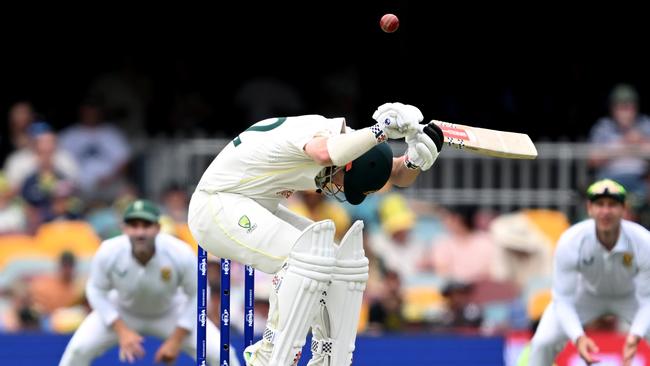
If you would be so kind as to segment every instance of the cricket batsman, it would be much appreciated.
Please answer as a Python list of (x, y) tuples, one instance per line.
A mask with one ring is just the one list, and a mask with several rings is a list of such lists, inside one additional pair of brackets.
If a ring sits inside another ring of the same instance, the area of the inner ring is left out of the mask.
[[(335, 227), (331, 220), (313, 222), (286, 209), (281, 203), (296, 191), (316, 190), (356, 205), (390, 181), (397, 186), (410, 186), (419, 174), (432, 166), (443, 146), (443, 133), (434, 123), (418, 127), (424, 116), (417, 107), (399, 103), (385, 103), (372, 114), (376, 124), (356, 131), (346, 126), (345, 118), (326, 118), (319, 115), (273, 118), (257, 122), (239, 135), (219, 153), (204, 173), (190, 201), (188, 223), (195, 239), (209, 252), (216, 256), (234, 260), (274, 275), (267, 326), (262, 340), (246, 348), (244, 355), (247, 365), (272, 365), (285, 366), (297, 364), (309, 329), (313, 333), (311, 365), (350, 365), (355, 345), (356, 331), (363, 293), (368, 276), (368, 262), (363, 250), (361, 221), (355, 222), (338, 245), (334, 240)], [(385, 140), (405, 138), (409, 148), (403, 156), (394, 157)]]

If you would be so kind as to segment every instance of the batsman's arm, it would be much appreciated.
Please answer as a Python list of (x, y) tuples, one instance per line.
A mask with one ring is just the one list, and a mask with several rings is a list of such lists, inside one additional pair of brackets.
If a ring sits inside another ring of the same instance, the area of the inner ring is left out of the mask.
[(374, 112), (373, 118), (376, 122), (374, 125), (357, 130), (348, 129), (348, 132), (328, 137), (316, 137), (306, 144), (303, 149), (307, 155), (320, 165), (325, 166), (343, 166), (364, 154), (378, 144), (390, 139), (399, 139), (414, 131), (416, 125), (423, 120), (422, 114), (418, 108), (400, 103), (385, 103)]
[(408, 169), (405, 163), (406, 155), (401, 156), (393, 158), (393, 165), (389, 182), (399, 187), (407, 187), (411, 185), (417, 178), (421, 171), (420, 169)]
[(369, 127), (343, 134), (327, 137), (315, 137), (306, 144), (303, 148), (306, 154), (312, 158), (318, 164), (324, 166), (342, 166), (362, 155), (376, 145), (379, 142)]

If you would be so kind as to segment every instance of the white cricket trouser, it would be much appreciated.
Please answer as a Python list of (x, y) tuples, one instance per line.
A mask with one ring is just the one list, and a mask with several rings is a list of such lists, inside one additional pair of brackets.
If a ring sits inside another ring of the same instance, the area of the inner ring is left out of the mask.
[(194, 237), (202, 247), (215, 256), (231, 259), (238, 262), (251, 265), (255, 268), (270, 274), (275, 274), (283, 265), (297, 240), (301, 236), (301, 231), (275, 213), (271, 212), (250, 198), (238, 194), (226, 193), (216, 193), (212, 194), (202, 191), (196, 191), (191, 198), (188, 215), (188, 225)]
[[(97, 312), (93, 311), (82, 323), (69, 342), (58, 366), (87, 366), (96, 358), (118, 343), (118, 337), (112, 329), (106, 326)], [(153, 336), (163, 340), (167, 339), (173, 332), (176, 327), (178, 316), (177, 311), (171, 311), (169, 315), (156, 318), (147, 318), (139, 317), (120, 311), (120, 317), (128, 327), (144, 336)], [(207, 352), (208, 365), (218, 366), (220, 352), (219, 331), (215, 325), (208, 320), (206, 324)], [(182, 350), (193, 358), (196, 359), (196, 341), (197, 333), (195, 327), (190, 335), (185, 340), (182, 346)], [(231, 348), (230, 357), (232, 366), (239, 366), (235, 351)]]
[[(561, 327), (553, 301), (544, 312), (538, 327), (532, 340), (530, 356), (528, 366), (548, 366), (552, 365), (557, 355), (564, 347), (569, 338)], [(581, 292), (577, 297), (576, 304), (576, 308), (580, 321), (583, 325), (605, 314), (614, 314), (621, 320), (631, 323), (638, 309), (638, 303), (634, 295), (622, 297), (597, 297), (585, 292)]]

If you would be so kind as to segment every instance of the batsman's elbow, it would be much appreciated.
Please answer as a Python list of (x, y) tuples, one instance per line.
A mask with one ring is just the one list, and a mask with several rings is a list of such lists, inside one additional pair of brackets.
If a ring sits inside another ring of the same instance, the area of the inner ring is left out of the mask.
[(313, 139), (304, 146), (304, 150), (307, 155), (315, 162), (319, 165), (324, 166), (329, 166), (333, 165), (327, 144), (327, 139), (319, 137)]
[(314, 161), (319, 165), (324, 166), (330, 166), (334, 165), (331, 159), (331, 157), (326, 148), (324, 151), (319, 151), (318, 153), (311, 156)]

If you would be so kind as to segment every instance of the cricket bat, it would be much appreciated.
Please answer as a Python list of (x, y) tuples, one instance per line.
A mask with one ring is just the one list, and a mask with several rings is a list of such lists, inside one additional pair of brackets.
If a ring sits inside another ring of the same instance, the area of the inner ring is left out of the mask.
[(456, 148), (469, 150), (478, 154), (502, 158), (521, 159), (535, 159), (538, 154), (535, 146), (528, 135), (521, 133), (510, 132), (474, 127), (434, 120), (431, 120), (440, 127), (443, 132), (445, 143)]

